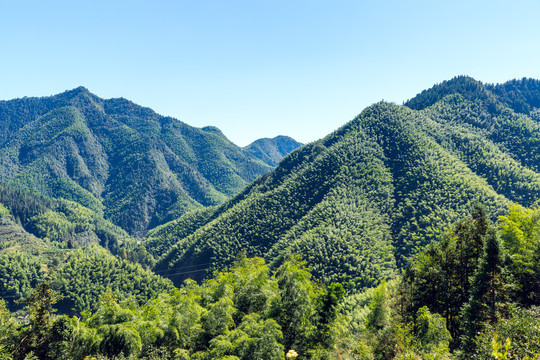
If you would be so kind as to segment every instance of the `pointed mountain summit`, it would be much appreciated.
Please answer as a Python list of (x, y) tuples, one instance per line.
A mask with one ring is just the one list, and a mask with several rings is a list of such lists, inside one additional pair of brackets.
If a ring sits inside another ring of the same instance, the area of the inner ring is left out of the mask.
[[(327, 283), (339, 281), (349, 288), (372, 286), (406, 264), (408, 259), (429, 243), (439, 238), (453, 222), (465, 217), (474, 203), (483, 203), (494, 217), (505, 212), (510, 201), (531, 207), (540, 197), (540, 125), (532, 117), (513, 111), (509, 102), (490, 87), (468, 77), (458, 77), (423, 92), (402, 106), (386, 103), (373, 104), (352, 121), (323, 139), (306, 145), (286, 156), (275, 170), (256, 181), (234, 198), (217, 207), (188, 214), (149, 233), (146, 243), (148, 250), (161, 257), (155, 268), (178, 283), (187, 277), (202, 278), (214, 270), (230, 264), (242, 249), (249, 256), (262, 256), (275, 266), (294, 253), (301, 253), (316, 277)], [(178, 274), (179, 267), (198, 270)], [(533, 102), (529, 113), (536, 114), (538, 110)], [(529, 98), (529, 94), (523, 93), (520, 98)]]
[(242, 189), (250, 182), (273, 168), (230, 142), (216, 127), (196, 128), (175, 119), (163, 116), (123, 98), (101, 99), (82, 86), (53, 96), (37, 98), (26, 98), (0, 102), (0, 182), (53, 197), (72, 200), (100, 213), (135, 236), (141, 236), (150, 228), (177, 217), (191, 209), (219, 204)]

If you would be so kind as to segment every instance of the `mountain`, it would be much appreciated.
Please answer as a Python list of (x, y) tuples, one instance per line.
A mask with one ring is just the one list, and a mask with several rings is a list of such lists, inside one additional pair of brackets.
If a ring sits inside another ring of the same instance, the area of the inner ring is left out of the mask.
[[(402, 106), (382, 102), (368, 107), (352, 121), (323, 139), (302, 147), (285, 157), (274, 171), (257, 180), (232, 199), (219, 206), (193, 212), (150, 232), (145, 242), (147, 250), (160, 257), (155, 269), (166, 274), (177, 284), (187, 277), (201, 279), (212, 271), (230, 264), (241, 250), (249, 256), (262, 256), (273, 266), (279, 265), (289, 254), (301, 253), (316, 278), (328, 283), (338, 281), (350, 289), (371, 286), (392, 275), (427, 244), (440, 237), (451, 224), (467, 215), (473, 204), (481, 202), (494, 217), (503, 214), (512, 201), (531, 207), (540, 197), (540, 128), (537, 104), (539, 84), (537, 80), (525, 79), (501, 85), (486, 85), (469, 77), (461, 76), (422, 92)], [(517, 106), (522, 99), (528, 107)], [(178, 273), (177, 268), (192, 270)]]
[[(125, 99), (102, 99), (80, 87), (55, 96), (36, 98), (24, 98), (0, 102), (0, 182), (55, 198), (62, 198), (76, 202), (104, 216), (133, 235), (141, 236), (150, 228), (176, 218), (191, 209), (219, 204), (239, 191), (249, 183), (273, 168), (232, 143), (215, 127), (195, 128), (173, 118), (161, 116), (150, 109), (135, 104)], [(283, 152), (283, 147), (276, 142), (276, 148)], [(272, 153), (267, 156), (274, 159), (276, 155)]]
[(245, 151), (252, 156), (259, 159), (269, 165), (275, 167), (284, 156), (303, 145), (290, 137), (284, 136), (277, 136), (273, 138), (265, 138), (259, 139), (244, 148)]

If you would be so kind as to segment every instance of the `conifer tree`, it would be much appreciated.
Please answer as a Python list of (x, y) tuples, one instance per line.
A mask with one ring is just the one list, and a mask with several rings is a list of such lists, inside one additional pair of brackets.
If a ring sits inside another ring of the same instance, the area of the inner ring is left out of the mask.
[(53, 306), (60, 298), (60, 295), (52, 289), (49, 282), (43, 282), (38, 285), (34, 291), (25, 301), (28, 314), (28, 324), (22, 331), (20, 345), (17, 352), (23, 356), (32, 352), (41, 359), (45, 359), (47, 355), (50, 332), (53, 322), (51, 316), (54, 311)]
[(505, 288), (502, 278), (502, 266), (503, 262), (502, 249), (499, 238), (495, 232), (491, 231), (488, 235), (483, 255), (478, 268), (472, 281), (470, 299), (463, 309), (463, 320), (464, 318), (462, 348), (467, 351), (473, 350), (474, 345), (474, 341), (477, 334), (482, 330), (486, 323), (494, 323), (499, 319), (502, 307), (505, 301)]

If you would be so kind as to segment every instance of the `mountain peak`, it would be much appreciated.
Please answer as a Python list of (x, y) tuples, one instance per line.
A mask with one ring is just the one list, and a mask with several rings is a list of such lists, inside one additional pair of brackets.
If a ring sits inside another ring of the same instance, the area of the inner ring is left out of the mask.
[(292, 138), (287, 136), (279, 135), (273, 138), (262, 138), (255, 141), (248, 145), (244, 149), (253, 156), (272, 166), (276, 166), (283, 157), (303, 145)]
[(99, 97), (91, 93), (87, 88), (83, 86), (79, 86), (71, 90), (67, 90), (57, 95), (52, 96), (52, 99), (67, 101), (71, 102), (76, 99), (79, 101), (82, 99), (91, 99), (95, 101), (99, 99)]
[(225, 137), (225, 136), (221, 130), (215, 126), (206, 126), (202, 128), (201, 129), (201, 130), (208, 133), (212, 133)]
[(523, 78), (521, 79), (514, 79), (502, 84), (488, 84), (486, 86), (502, 103), (511, 108), (516, 112), (530, 115), (532, 111), (540, 108), (540, 81), (532, 78)]
[(86, 87), (82, 86), (79, 86), (71, 90), (68, 90), (64, 92), (61, 94), (60, 95), (74, 96), (86, 94), (91, 94), (91, 93)]
[(435, 85), (431, 88), (423, 91), (411, 99), (407, 101), (404, 105), (414, 110), (421, 110), (434, 104), (446, 96), (453, 94), (459, 94), (469, 99), (478, 98), (486, 99), (488, 96), (486, 89), (483, 83), (469, 76), (461, 75)]
[[(108, 219), (122, 226), (132, 234), (140, 236), (148, 229), (196, 207), (215, 205), (238, 192), (257, 177), (267, 173), (271, 168), (232, 143), (216, 127), (207, 127), (202, 130), (157, 114), (152, 109), (141, 106), (123, 98), (103, 99), (91, 93), (87, 88), (81, 86), (53, 96), (23, 100), (12, 100), (0, 104), (0, 154), (17, 154), (6, 161), (1, 160), (0, 182), (10, 181), (33, 189), (47, 196), (60, 197), (78, 202), (96, 211), (104, 210)], [(32, 182), (36, 177), (47, 180), (42, 183)]]
[(81, 93), (84, 92), (89, 93), (89, 91), (86, 87), (82, 86), (80, 86), (76, 88), (71, 91)]

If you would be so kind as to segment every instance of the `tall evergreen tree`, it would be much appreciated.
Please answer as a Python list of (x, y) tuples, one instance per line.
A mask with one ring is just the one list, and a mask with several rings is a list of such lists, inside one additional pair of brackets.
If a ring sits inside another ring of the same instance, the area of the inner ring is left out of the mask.
[(462, 346), (464, 350), (469, 351), (474, 348), (474, 341), (476, 336), (486, 323), (494, 323), (499, 319), (503, 305), (506, 299), (505, 288), (502, 278), (502, 267), (503, 263), (502, 250), (499, 238), (495, 232), (491, 231), (488, 235), (483, 255), (478, 268), (472, 281), (471, 294), (470, 299), (463, 309), (464, 331)]
[(456, 224), (454, 232), (456, 236), (457, 244), (458, 262), (457, 266), (458, 274), (459, 287), (462, 291), (459, 294), (459, 301), (462, 303), (467, 301), (470, 289), (470, 281), (476, 270), (483, 251), (486, 236), (490, 228), (488, 217), (485, 209), (486, 208), (476, 203), (471, 210), (471, 218), (460, 221)]
[(26, 310), (28, 313), (28, 323), (21, 333), (22, 338), (17, 353), (21, 358), (25, 358), (26, 354), (33, 353), (40, 359), (47, 359), (50, 334), (53, 322), (51, 316), (54, 311), (53, 306), (60, 298), (60, 295), (52, 289), (49, 282), (46, 281), (39, 284), (35, 290), (25, 301), (27, 305)]
[(480, 205), (475, 205), (471, 210), (471, 216), (456, 223), (451, 233), (443, 237), (440, 242), (429, 245), (422, 253), (418, 255), (414, 263), (405, 271), (402, 285), (405, 294), (409, 294), (412, 298), (403, 300), (407, 309), (405, 316), (412, 322), (417, 311), (422, 307), (428, 305), (433, 312), (441, 314), (447, 321), (448, 329), (454, 339), (459, 339), (462, 327), (462, 308), (469, 300), (471, 288), (471, 282), (476, 270), (483, 251), (485, 240), (489, 233), (493, 231), (484, 208)]

